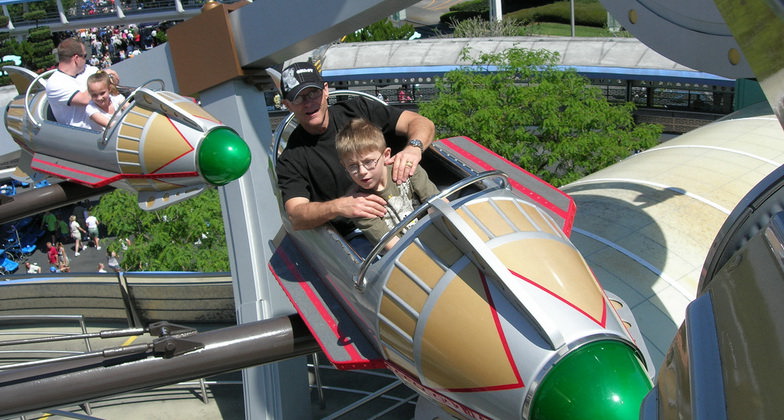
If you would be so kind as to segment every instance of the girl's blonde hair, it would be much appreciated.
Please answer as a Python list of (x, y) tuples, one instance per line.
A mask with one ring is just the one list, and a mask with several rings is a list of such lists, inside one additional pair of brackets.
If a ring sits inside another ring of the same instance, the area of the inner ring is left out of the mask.
[(87, 80), (88, 87), (92, 83), (106, 83), (109, 90), (110, 95), (119, 95), (116, 84), (112, 75), (104, 71), (100, 70), (95, 73), (89, 76)]

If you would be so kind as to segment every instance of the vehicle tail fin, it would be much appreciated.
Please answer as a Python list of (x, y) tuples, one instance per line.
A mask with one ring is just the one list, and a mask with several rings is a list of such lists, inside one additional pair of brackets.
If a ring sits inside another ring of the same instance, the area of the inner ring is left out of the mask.
[[(9, 76), (17, 90), (18, 94), (25, 94), (25, 93), (32, 82), (38, 75), (29, 69), (22, 67), (9, 65), (2, 68)], [(42, 89), (44, 86), (36, 87), (36, 91)]]

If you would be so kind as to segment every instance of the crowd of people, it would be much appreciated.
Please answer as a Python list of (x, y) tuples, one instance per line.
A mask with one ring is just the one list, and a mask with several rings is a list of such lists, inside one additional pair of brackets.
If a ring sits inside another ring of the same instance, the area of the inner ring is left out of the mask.
[[(105, 232), (99, 220), (89, 211), (90, 201), (84, 201), (72, 206), (52, 211), (45, 212), (41, 219), (40, 227), (45, 233), (45, 250), (48, 258), (49, 272), (71, 272), (71, 256), (76, 258), (91, 247), (96, 251), (102, 251), (101, 240), (102, 232)], [(106, 263), (99, 263), (96, 271), (105, 272), (106, 265), (115, 272), (121, 271), (116, 251), (106, 254)], [(39, 265), (32, 263), (26, 265), (26, 273), (39, 273), (43, 270)]]
[(157, 46), (161, 40), (159, 36), (160, 28), (152, 25), (141, 26), (133, 24), (101, 27), (96, 27), (74, 31), (58, 32), (55, 36), (56, 45), (65, 39), (76, 38), (89, 47), (87, 62), (91, 65), (102, 69), (107, 68), (113, 64), (135, 56), (150, 48)]

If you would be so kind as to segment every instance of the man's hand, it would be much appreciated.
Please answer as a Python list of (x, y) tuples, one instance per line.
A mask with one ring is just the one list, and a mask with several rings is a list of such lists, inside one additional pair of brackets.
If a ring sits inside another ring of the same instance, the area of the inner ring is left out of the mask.
[(295, 230), (311, 229), (326, 223), (339, 216), (350, 218), (362, 218), (381, 217), (386, 213), (385, 202), (381, 197), (372, 194), (356, 193), (350, 196), (342, 197), (325, 202), (314, 202), (302, 197), (294, 197), (285, 202), (284, 207)]
[(393, 180), (398, 184), (405, 182), (409, 177), (413, 175), (418, 165), (422, 158), (422, 151), (419, 147), (409, 145), (398, 153), (391, 157), (387, 164), (393, 164), (392, 175)]
[(386, 201), (380, 197), (374, 194), (360, 193), (355, 193), (349, 196), (339, 198), (335, 200), (338, 210), (338, 214), (349, 219), (356, 218), (368, 218), (381, 217), (385, 215), (386, 211), (385, 207)]

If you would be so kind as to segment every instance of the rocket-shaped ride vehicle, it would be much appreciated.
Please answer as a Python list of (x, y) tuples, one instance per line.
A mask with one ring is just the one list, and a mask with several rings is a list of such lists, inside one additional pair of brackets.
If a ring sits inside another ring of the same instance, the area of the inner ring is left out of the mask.
[[(654, 374), (650, 359), (632, 315), (622, 300), (604, 291), (568, 236), (576, 208), (569, 196), (466, 137), (456, 137), (435, 142), (424, 154), (422, 163), (442, 193), (426, 202), (384, 237), (367, 257), (360, 256), (338, 232), (329, 226), (303, 231), (288, 230), (268, 265), (333, 364), (340, 369), (387, 367), (412, 388), (454, 416), (483, 419), (540, 419), (569, 418), (636, 419)], [(416, 218), (420, 218), (388, 253), (380, 255), (385, 240), (406, 228)], [(278, 138), (288, 129), (282, 123), (278, 130)]]
[(10, 102), (5, 111), (6, 128), (23, 151), (20, 166), (23, 170), (42, 173), (94, 188), (110, 186), (127, 190), (137, 194), (139, 206), (145, 210), (155, 210), (193, 196), (212, 186), (224, 185), (242, 176), (250, 165), (251, 157), (249, 148), (236, 132), (213, 117), (191, 99), (169, 91), (155, 91), (144, 86), (136, 89), (126, 98), (129, 105), (112, 116), (109, 127), (102, 132), (56, 123), (50, 113), (44, 88), (48, 73), (37, 75), (24, 68), (7, 66), (3, 69), (9, 73), (20, 95)]

